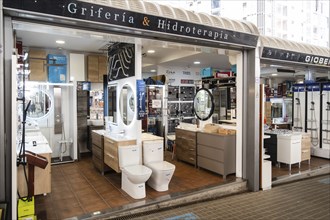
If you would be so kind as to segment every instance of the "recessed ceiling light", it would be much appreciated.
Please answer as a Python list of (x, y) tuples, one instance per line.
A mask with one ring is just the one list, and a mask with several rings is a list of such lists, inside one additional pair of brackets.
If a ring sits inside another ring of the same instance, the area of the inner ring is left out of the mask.
[(56, 40), (56, 43), (59, 44), (65, 44), (65, 41), (63, 40)]
[(155, 50), (148, 50), (147, 53), (155, 53)]
[(194, 65), (195, 63), (196, 65), (201, 63), (199, 62), (201, 61), (194, 61)]
[(278, 74), (277, 73), (273, 73), (272, 76), (277, 76)]
[(157, 72), (155, 71), (157, 70), (154, 69), (150, 70), (150, 72)]

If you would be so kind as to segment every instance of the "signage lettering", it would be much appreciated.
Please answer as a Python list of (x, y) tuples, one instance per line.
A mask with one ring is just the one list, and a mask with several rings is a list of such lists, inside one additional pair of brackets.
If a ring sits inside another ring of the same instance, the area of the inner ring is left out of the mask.
[(268, 58), (273, 59), (286, 61), (290, 61), (302, 63), (318, 65), (326, 66), (330, 66), (330, 57), (317, 56), (301, 53), (294, 52), (280, 49), (265, 47), (264, 46), (262, 53), (262, 58)]
[(83, 7), (79, 8), (76, 3), (69, 3), (67, 7), (68, 12), (72, 14), (78, 14), (82, 16), (86, 16), (85, 15), (92, 17), (96, 16), (98, 18), (104, 18), (107, 20), (113, 19), (115, 21), (120, 21), (124, 23), (129, 23), (133, 24), (134, 22), (134, 17), (131, 16), (127, 17), (126, 16), (126, 12), (120, 13), (122, 14), (117, 13), (111, 14), (111, 12), (107, 11), (105, 12), (103, 7), (99, 7), (96, 11), (93, 6), (90, 6), (90, 8)]
[[(135, 12), (123, 9), (109, 7), (105, 5), (101, 5), (75, 0), (42, 0), (38, 1), (32, 0), (3, 0), (4, 9), (14, 9), (20, 11), (19, 16), (30, 13), (29, 12), (38, 13), (82, 20), (83, 21), (91, 21), (111, 25), (117, 25), (117, 27), (126, 28), (120, 30), (127, 32), (128, 28), (132, 28), (154, 32), (155, 36), (158, 32), (159, 38), (168, 38), (170, 34), (179, 36), (183, 38), (194, 38), (230, 44), (252, 47), (256, 47), (258, 39), (257, 35), (229, 30), (210, 26), (167, 18)], [(35, 19), (43, 19), (43, 16), (37, 17), (36, 15)]]

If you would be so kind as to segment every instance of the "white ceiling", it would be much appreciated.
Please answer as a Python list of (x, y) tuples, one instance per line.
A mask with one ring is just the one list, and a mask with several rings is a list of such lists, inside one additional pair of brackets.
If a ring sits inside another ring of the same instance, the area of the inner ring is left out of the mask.
[[(58, 27), (38, 24), (39, 25), (18, 21), (14, 21), (14, 28), (16, 33), (17, 39), (22, 41), (25, 48), (41, 48), (65, 50), (72, 52), (97, 53), (106, 53), (107, 48), (111, 42), (117, 42), (134, 43), (138, 41), (142, 43), (143, 65), (143, 71), (148, 73), (152, 69), (156, 69), (156, 65), (171, 66), (195, 66), (200, 68), (207, 67), (229, 67), (229, 63), (228, 56), (224, 55), (224, 53), (231, 54), (237, 53), (234, 51), (227, 51), (190, 45), (159, 41), (144, 39), (140, 39), (104, 33)], [(57, 44), (55, 40), (64, 40), (65, 44), (61, 45)], [(150, 49), (156, 50), (152, 55), (146, 52)], [(200, 61), (199, 65), (192, 64), (195, 61)]]
[[(195, 67), (199, 68), (210, 67), (222, 68), (229, 67), (230, 56), (237, 54), (237, 51), (203, 47), (191, 45), (137, 38), (116, 35), (105, 33), (59, 27), (40, 24), (33, 24), (21, 21), (13, 21), (13, 26), (16, 33), (17, 39), (23, 41), (23, 47), (45, 48), (49, 49), (64, 50), (72, 52), (97, 53), (106, 53), (107, 48), (111, 42), (117, 42), (134, 43), (138, 42), (142, 44), (143, 64), (143, 72), (150, 72), (151, 69), (156, 69), (157, 65), (166, 66), (172, 66)], [(294, 66), (289, 67), (287, 66), (281, 67), (273, 66), (269, 64), (263, 64), (261, 67), (261, 76), (267, 78), (274, 78), (278, 77), (291, 79), (302, 78), (307, 71), (304, 69), (298, 69)], [(295, 73), (289, 72), (279, 72), (277, 68), (295, 70)], [(63, 45), (56, 44), (55, 40), (63, 40), (67, 43)], [(146, 53), (150, 49), (156, 50), (154, 54)], [(193, 61), (200, 61), (200, 65), (194, 65)], [(279, 75), (273, 76), (274, 72)]]

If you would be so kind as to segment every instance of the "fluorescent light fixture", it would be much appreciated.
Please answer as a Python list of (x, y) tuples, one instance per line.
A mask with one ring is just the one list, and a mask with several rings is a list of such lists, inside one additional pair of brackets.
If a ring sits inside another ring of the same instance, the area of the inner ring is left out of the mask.
[(147, 53), (151, 53), (151, 54), (156, 52), (154, 51), (156, 50), (148, 50)]
[(26, 52), (25, 51), (23, 60), (26, 61), (28, 57), (28, 53)]
[(157, 72), (155, 71), (157, 70), (154, 69), (150, 70), (150, 72)]
[(200, 61), (194, 61), (194, 63), (195, 65), (200, 64)]
[(63, 40), (56, 40), (56, 43), (59, 44), (65, 44), (65, 41)]
[(277, 73), (273, 73), (272, 76), (277, 76), (278, 74)]

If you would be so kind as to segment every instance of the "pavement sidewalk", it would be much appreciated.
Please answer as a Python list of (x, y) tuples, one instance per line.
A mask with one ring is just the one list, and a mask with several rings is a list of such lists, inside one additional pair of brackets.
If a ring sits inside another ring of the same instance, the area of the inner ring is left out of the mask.
[(224, 219), (228, 220), (235, 219), (282, 219), (298, 220), (307, 219), (309, 220), (320, 219), (330, 220), (330, 175), (329, 174), (278, 185), (267, 191), (249, 192), (209, 201), (196, 203), (180, 207), (172, 208), (165, 210), (158, 210), (132, 216), (123, 216), (118, 219), (153, 220), (151, 219), (176, 220), (213, 219)]

